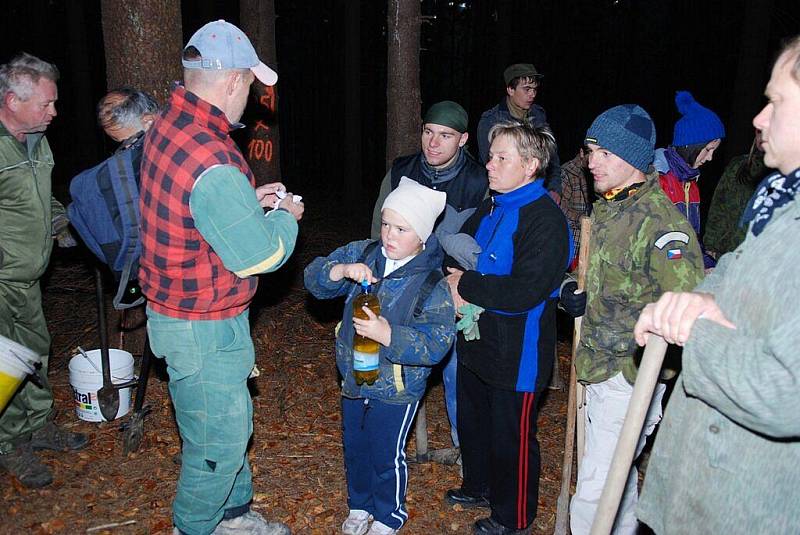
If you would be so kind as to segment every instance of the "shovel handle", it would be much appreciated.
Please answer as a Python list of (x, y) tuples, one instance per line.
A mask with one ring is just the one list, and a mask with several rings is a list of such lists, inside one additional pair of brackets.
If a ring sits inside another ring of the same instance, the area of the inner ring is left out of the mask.
[(109, 351), (109, 346), (104, 301), (104, 296), (102, 280), (102, 275), (99, 268), (95, 267), (96, 298), (97, 302), (98, 320), (98, 327), (100, 339), (101, 351), (101, 365), (104, 387), (112, 387)]
[(600, 499), (591, 530), (591, 535), (606, 535), (610, 533), (618, 510), (619, 505), (634, 458), (635, 451), (661, 369), (667, 347), (667, 343), (659, 336), (650, 334), (639, 368), (621, 432)]

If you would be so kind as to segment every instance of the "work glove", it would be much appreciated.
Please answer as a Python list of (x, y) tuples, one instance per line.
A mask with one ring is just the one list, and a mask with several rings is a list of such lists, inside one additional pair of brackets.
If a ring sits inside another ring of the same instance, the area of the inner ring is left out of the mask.
[(69, 220), (66, 215), (61, 214), (53, 217), (51, 228), (52, 236), (56, 238), (58, 246), (61, 248), (73, 247), (77, 245), (76, 241), (69, 230)]
[(462, 332), (466, 341), (479, 340), (480, 338), (480, 333), (478, 323), (480, 316), (484, 309), (480, 306), (469, 303), (460, 307), (458, 312), (462, 314), (461, 318), (456, 324), (456, 328)]
[(576, 281), (572, 279), (567, 279), (561, 286), (559, 298), (559, 307), (572, 317), (576, 318), (584, 315), (586, 307), (587, 296), (585, 291), (577, 292), (578, 287)]
[(464, 270), (474, 270), (477, 264), (477, 258), (482, 250), (475, 240), (467, 234), (458, 232), (466, 220), (474, 213), (475, 208), (466, 209), (459, 212), (450, 205), (446, 205), (443, 219), (437, 226), (434, 232), (445, 253), (455, 259)]
[(458, 233), (443, 236), (439, 238), (440, 243), (446, 254), (455, 259), (464, 270), (475, 270), (477, 265), (478, 257), (482, 249), (477, 243), (474, 238), (465, 233)]
[(459, 212), (452, 206), (448, 204), (445, 208), (444, 214), (442, 220), (437, 226), (435, 232), (438, 238), (440, 233), (445, 235), (458, 233), (463, 225), (470, 216), (475, 212), (475, 208), (466, 209)]

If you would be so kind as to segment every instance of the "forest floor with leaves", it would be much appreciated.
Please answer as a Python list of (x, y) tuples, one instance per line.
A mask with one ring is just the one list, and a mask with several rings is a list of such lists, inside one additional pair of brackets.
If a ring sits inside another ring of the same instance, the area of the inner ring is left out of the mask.
[[(252, 331), (260, 377), (250, 381), (254, 407), (254, 434), (249, 452), (255, 492), (252, 508), (270, 519), (284, 521), (295, 534), (336, 534), (347, 512), (341, 441), (340, 395), (333, 353), (333, 329), (341, 314), (342, 301), (320, 302), (310, 297), (302, 286), (302, 268), (315, 256), (326, 254), (349, 240), (365, 237), (347, 215), (317, 214), (307, 210), (294, 258), (277, 273), (261, 277), (259, 292), (251, 311)], [(55, 251), (44, 285), (44, 306), (53, 340), (49, 377), (54, 389), (57, 423), (70, 430), (88, 434), (91, 443), (82, 451), (65, 453), (43, 452), (38, 454), (53, 471), (55, 482), (42, 490), (28, 490), (7, 473), (0, 474), (0, 534), (98, 533), (129, 534), (171, 534), (171, 505), (180, 468), (175, 459), (181, 447), (162, 365), (151, 373), (145, 398), (151, 410), (145, 421), (145, 436), (137, 452), (124, 455), (120, 427), (130, 416), (107, 423), (87, 423), (76, 418), (67, 365), (77, 346), (99, 348), (93, 272), (82, 253)], [(458, 465), (410, 464), (407, 503), (410, 517), (402, 534), (471, 534), (471, 524), (487, 510), (466, 510), (443, 503), (444, 491), (461, 485)], [(549, 390), (543, 394), (538, 431), (542, 461), (538, 512), (533, 533), (553, 533), (561, 470), (567, 398), (565, 390)], [(426, 398), (429, 449), (451, 446), (441, 381), (434, 375)], [(563, 381), (566, 386), (570, 343), (561, 341), (558, 350)], [(409, 436), (408, 454), (415, 455), (415, 434)]]

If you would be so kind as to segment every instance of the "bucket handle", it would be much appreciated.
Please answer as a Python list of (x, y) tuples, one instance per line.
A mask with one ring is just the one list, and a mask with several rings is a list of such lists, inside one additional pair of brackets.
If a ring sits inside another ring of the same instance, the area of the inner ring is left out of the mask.
[[(84, 358), (85, 358), (98, 374), (102, 376), (102, 372), (88, 356), (84, 349), (80, 346), (77, 346), (76, 348)], [(122, 381), (127, 379), (123, 378), (112, 376), (112, 380)], [(115, 384), (114, 387), (117, 388), (124, 388), (126, 385), (121, 385)]]

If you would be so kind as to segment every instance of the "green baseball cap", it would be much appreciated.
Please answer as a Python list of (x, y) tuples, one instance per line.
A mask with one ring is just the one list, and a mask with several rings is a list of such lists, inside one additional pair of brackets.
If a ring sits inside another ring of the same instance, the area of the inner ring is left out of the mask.
[(504, 79), (507, 87), (513, 79), (522, 77), (527, 78), (542, 79), (543, 75), (539, 73), (533, 64), (517, 63), (519, 64), (513, 64), (506, 68), (504, 72)]
[(428, 110), (423, 119), (423, 124), (435, 124), (445, 126), (453, 129), (462, 134), (468, 130), (468, 115), (465, 109), (457, 103), (452, 101), (442, 101), (432, 105)]

